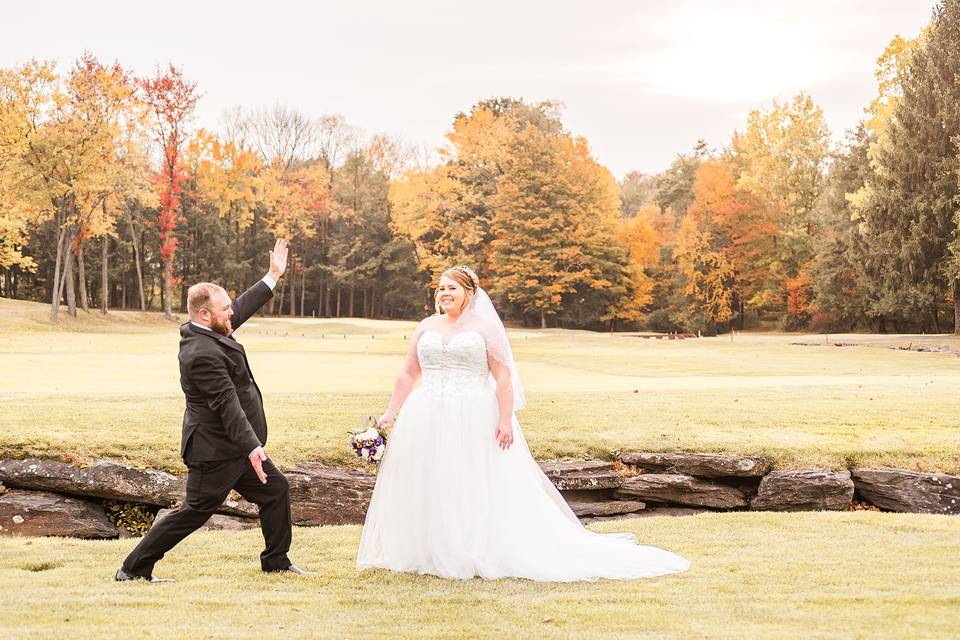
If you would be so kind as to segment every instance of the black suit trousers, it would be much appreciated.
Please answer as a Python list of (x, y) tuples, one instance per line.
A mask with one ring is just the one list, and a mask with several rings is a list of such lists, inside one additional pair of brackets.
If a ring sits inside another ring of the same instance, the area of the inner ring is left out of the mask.
[(204, 524), (223, 503), (233, 488), (250, 502), (258, 505), (262, 532), (265, 540), (265, 548), (261, 555), (261, 568), (265, 571), (284, 569), (290, 565), (287, 553), (291, 545), (292, 531), (288, 481), (269, 459), (262, 464), (268, 479), (267, 484), (262, 484), (246, 456), (224, 461), (212, 461), (189, 464), (185, 504), (180, 509), (157, 522), (125, 560), (123, 564), (124, 572), (148, 578), (152, 575), (155, 563), (184, 538)]

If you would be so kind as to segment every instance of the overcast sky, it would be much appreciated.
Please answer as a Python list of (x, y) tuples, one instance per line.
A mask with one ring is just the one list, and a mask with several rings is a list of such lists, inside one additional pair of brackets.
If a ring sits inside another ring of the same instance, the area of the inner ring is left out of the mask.
[(856, 123), (875, 93), (874, 62), (894, 35), (915, 36), (930, 19), (934, 0), (624, 0), (538, 0), (331, 2), (170, 0), (162, 3), (49, 1), (9, 3), (3, 7), (0, 66), (9, 67), (33, 58), (56, 59), (64, 68), (87, 49), (107, 63), (115, 60), (141, 74), (152, 72), (158, 64), (175, 63), (202, 91), (195, 125), (215, 129), (222, 111), (232, 106), (286, 105), (313, 115), (339, 114), (367, 133), (385, 131), (416, 145), (440, 146), (455, 114), (495, 95), (561, 101), (566, 128), (589, 139), (595, 157), (619, 178), (632, 169), (655, 174), (702, 137), (713, 147), (724, 147), (734, 129), (742, 129), (749, 111), (806, 90), (821, 107), (836, 138)]

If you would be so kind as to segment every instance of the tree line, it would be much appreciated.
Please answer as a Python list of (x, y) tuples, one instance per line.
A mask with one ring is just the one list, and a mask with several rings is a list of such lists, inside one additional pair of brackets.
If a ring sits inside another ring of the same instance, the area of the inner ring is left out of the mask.
[(281, 106), (228, 111), (216, 133), (192, 127), (198, 89), (173, 65), (144, 78), (85, 54), (62, 75), (53, 63), (32, 61), (0, 72), (0, 285), (3, 296), (48, 301), (55, 320), (60, 310), (125, 308), (183, 310), (188, 285), (210, 279), (237, 293), (259, 276), (267, 249), (276, 235), (291, 240), (291, 264), (270, 314), (415, 318), (431, 307), (431, 285), (444, 267), (470, 264), (509, 319), (532, 326), (715, 332), (757, 326), (789, 329), (902, 331), (960, 329), (960, 0), (943, 0), (922, 33), (913, 39), (895, 38), (877, 60), (877, 95), (842, 145), (833, 145), (822, 111), (806, 93), (754, 111), (719, 151), (701, 142), (656, 176), (633, 172), (618, 182), (592, 155), (587, 141), (565, 130), (558, 105), (495, 97), (454, 116), (445, 145), (433, 160), (387, 135), (364, 136), (339, 116), (312, 117)]

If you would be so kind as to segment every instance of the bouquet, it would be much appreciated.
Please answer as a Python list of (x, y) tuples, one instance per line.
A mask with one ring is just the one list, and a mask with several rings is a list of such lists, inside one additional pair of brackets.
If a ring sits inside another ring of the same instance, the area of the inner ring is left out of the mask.
[(359, 428), (349, 431), (351, 445), (357, 456), (368, 462), (377, 463), (381, 460), (386, 449), (387, 431), (381, 429), (376, 418), (369, 416)]

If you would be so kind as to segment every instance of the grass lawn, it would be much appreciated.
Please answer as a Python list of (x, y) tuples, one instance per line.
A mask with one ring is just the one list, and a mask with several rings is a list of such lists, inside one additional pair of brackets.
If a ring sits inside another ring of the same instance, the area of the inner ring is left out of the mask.
[(564, 584), (535, 583), (523, 580), (456, 581), (376, 570), (356, 574), (353, 563), (360, 527), (297, 528), (294, 533), (293, 559), (319, 573), (306, 578), (264, 575), (258, 571), (259, 532), (205, 532), (192, 535), (159, 564), (156, 574), (177, 579), (177, 584), (114, 583), (111, 574), (136, 540), (99, 542), (56, 539), (0, 538), (0, 630), (5, 638), (100, 637), (321, 638), (755, 638), (955, 638), (960, 627), (960, 554), (956, 554), (960, 520), (952, 517), (861, 512), (788, 514), (756, 513), (706, 514), (681, 518), (647, 518), (592, 525), (597, 531), (633, 531), (642, 542), (672, 549), (693, 561), (689, 573), (646, 580)]
[[(537, 458), (610, 457), (617, 449), (726, 451), (769, 456), (779, 468), (887, 465), (950, 473), (960, 473), (960, 360), (954, 354), (905, 352), (884, 347), (940, 343), (960, 350), (960, 341), (951, 336), (831, 336), (830, 341), (857, 342), (859, 347), (797, 346), (796, 342), (822, 343), (825, 337), (759, 333), (679, 341), (641, 339), (635, 335), (556, 330), (511, 330), (529, 405), (519, 416)], [(105, 320), (95, 313), (50, 325), (45, 305), (0, 299), (0, 456), (41, 455), (82, 461), (103, 455), (177, 471), (182, 470), (177, 454), (183, 403), (178, 381), (176, 326), (157, 315), (114, 311)], [(381, 413), (415, 323), (351, 319), (335, 320), (255, 318), (239, 332), (264, 395), (271, 430), (268, 451), (282, 465), (310, 459), (341, 465), (353, 462), (343, 435), (365, 415)]]
[[(960, 630), (960, 518), (866, 512), (780, 514), (747, 512), (633, 519), (590, 525), (599, 531), (633, 531), (642, 542), (674, 550), (693, 562), (689, 573), (641, 581), (552, 584), (513, 580), (459, 582), (382, 571), (354, 572), (359, 527), (297, 528), (292, 559), (319, 572), (308, 579), (266, 575), (258, 572), (259, 532), (205, 532), (189, 537), (158, 566), (158, 574), (178, 579), (177, 585), (114, 584), (111, 574), (136, 541), (0, 538), (0, 634), (5, 638), (98, 637), (545, 638), (947, 638)], [(767, 334), (675, 341), (561, 330), (511, 330), (529, 399), (520, 418), (537, 458), (610, 457), (617, 449), (723, 451), (766, 455), (780, 468), (889, 465), (944, 472), (960, 472), (960, 361), (953, 354), (904, 352), (885, 347), (930, 344), (960, 348), (953, 336), (833, 336), (831, 340), (857, 343), (859, 347), (797, 346), (795, 342), (823, 343), (825, 337)], [(80, 461), (106, 456), (176, 471), (182, 400), (178, 382), (176, 325), (151, 314), (113, 312), (106, 320), (94, 314), (50, 325), (45, 306), (0, 299), (0, 455), (40, 455)], [(240, 333), (263, 391), (272, 434), (267, 449), (282, 466), (309, 459), (351, 464), (343, 433), (365, 415), (382, 410), (415, 323), (357, 320), (255, 319)]]

